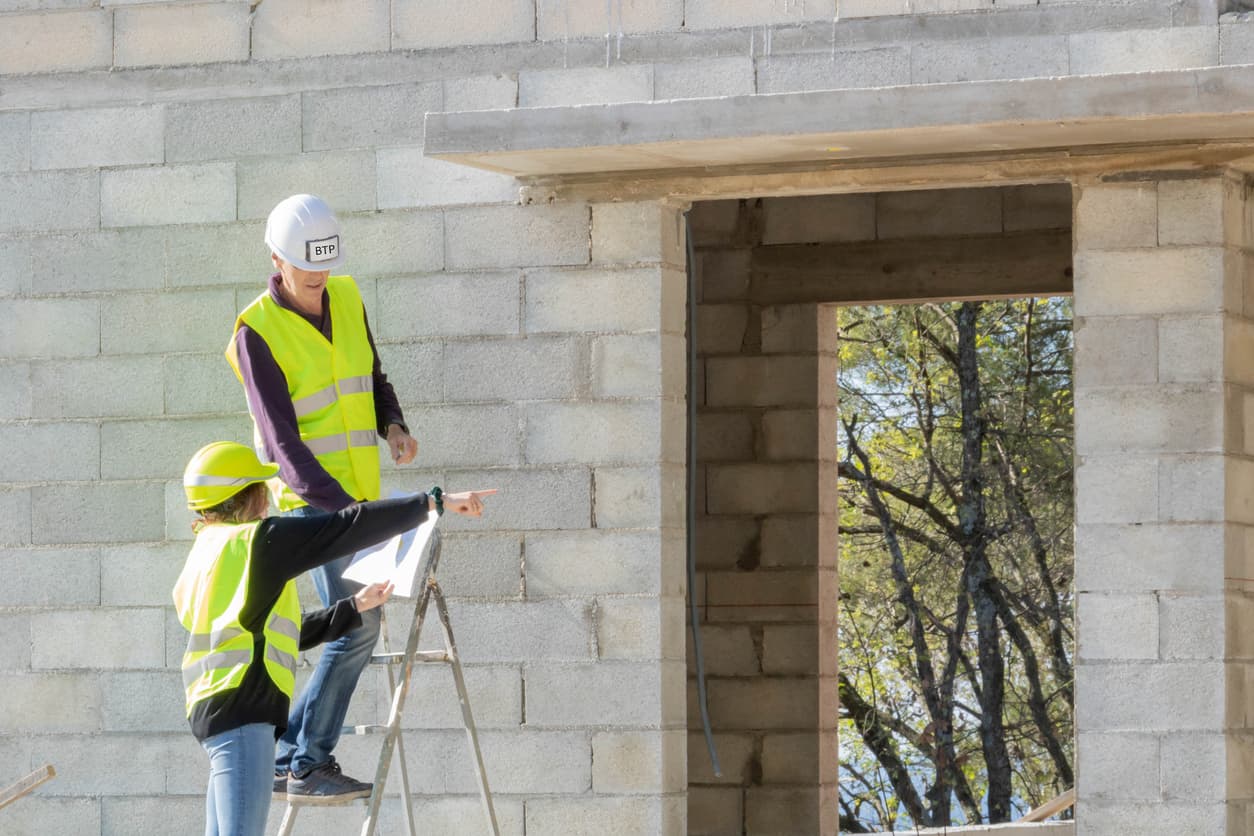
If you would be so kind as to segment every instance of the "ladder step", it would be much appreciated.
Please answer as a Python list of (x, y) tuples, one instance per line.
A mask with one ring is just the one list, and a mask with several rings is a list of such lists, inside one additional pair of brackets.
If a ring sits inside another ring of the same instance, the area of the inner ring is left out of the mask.
[[(417, 651), (413, 657), (415, 662), (432, 662), (443, 663), (450, 662), (451, 658), (446, 651)], [(406, 655), (402, 652), (373, 654), (370, 659), (370, 664), (401, 664), (404, 660)]]
[(348, 735), (358, 735), (381, 734), (389, 731), (389, 726), (385, 724), (364, 724), (360, 725), (346, 725), (342, 727), (341, 734)]

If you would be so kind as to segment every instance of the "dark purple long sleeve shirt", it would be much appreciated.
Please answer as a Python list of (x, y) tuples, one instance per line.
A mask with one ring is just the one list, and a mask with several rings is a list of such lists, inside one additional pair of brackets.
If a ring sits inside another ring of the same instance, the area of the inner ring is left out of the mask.
[[(300, 438), (299, 429), (286, 378), (263, 338), (246, 325), (240, 324), (236, 339), (239, 367), (250, 411), (258, 429), (263, 455), (280, 466), (279, 475), (283, 482), (312, 506), (328, 512), (338, 511), (365, 497), (352, 497), (322, 466)], [(365, 326), (373, 357), (373, 392), (378, 432), (385, 438), (389, 424), (406, 425), (395, 391), (383, 371), (367, 318)], [(281, 276), (277, 273), (270, 277), (268, 292), (278, 305), (303, 317), (330, 342), (333, 338), (329, 294), (324, 290), (321, 316), (306, 314), (288, 303), (279, 290)]]

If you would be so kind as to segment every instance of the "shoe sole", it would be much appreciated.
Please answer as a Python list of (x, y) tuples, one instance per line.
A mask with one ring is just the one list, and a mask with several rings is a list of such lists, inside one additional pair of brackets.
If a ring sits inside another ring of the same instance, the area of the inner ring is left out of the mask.
[(318, 806), (331, 806), (344, 804), (351, 801), (368, 798), (371, 793), (371, 789), (367, 789), (331, 795), (308, 795), (290, 792), (286, 793), (286, 798), (289, 803), (297, 803)]

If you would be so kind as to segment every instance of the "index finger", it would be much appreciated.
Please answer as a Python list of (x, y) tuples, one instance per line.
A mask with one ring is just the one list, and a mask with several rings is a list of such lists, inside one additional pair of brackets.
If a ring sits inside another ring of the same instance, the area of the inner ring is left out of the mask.
[(471, 491), (467, 492), (472, 495), (477, 496), (486, 496), (495, 494), (499, 492), (499, 489), (492, 488), (494, 489), (486, 489)]

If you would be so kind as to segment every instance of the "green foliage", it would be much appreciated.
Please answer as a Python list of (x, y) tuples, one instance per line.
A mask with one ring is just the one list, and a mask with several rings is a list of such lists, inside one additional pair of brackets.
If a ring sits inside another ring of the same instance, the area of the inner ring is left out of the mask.
[[(844, 308), (839, 311), (842, 477), (861, 471), (854, 443), (864, 452), (891, 519), (914, 604), (908, 605), (895, 578), (882, 516), (875, 513), (864, 481), (843, 477), (840, 486), (841, 672), (887, 729), (920, 797), (933, 790), (922, 822), (908, 814), (886, 769), (864, 741), (864, 733), (845, 712), (841, 722), (842, 812), (871, 826), (956, 824), (980, 819), (989, 776), (980, 737), (980, 679), (974, 621), (957, 622), (964, 597), (963, 573), (977, 535), (987, 546), (987, 562), (1008, 606), (999, 614), (1006, 694), (998, 728), (1011, 758), (1014, 805), (1026, 810), (1067, 789), (1060, 777), (1059, 758), (1073, 764), (1071, 723), (1073, 462), (1072, 341), (1070, 299), (1023, 299), (980, 303), (975, 321), (979, 389), (962, 379), (958, 357), (958, 303), (891, 307)], [(934, 746), (937, 721), (925, 698), (947, 690), (951, 696), (954, 763), (978, 803), (964, 803), (940, 766), (945, 757)], [(964, 440), (979, 436), (981, 453), (977, 473), (984, 512), (983, 530), (971, 532), (970, 497), (964, 495)], [(938, 678), (957, 647), (953, 679), (923, 682), (912, 628), (920, 624)], [(959, 800), (945, 822), (931, 819), (939, 796)], [(1035, 664), (1042, 699), (1034, 715), (1027, 664)], [(1026, 634), (1028, 653), (1009, 637), (1009, 627)], [(962, 397), (978, 398), (964, 425)], [(977, 434), (970, 416), (980, 418)]]

